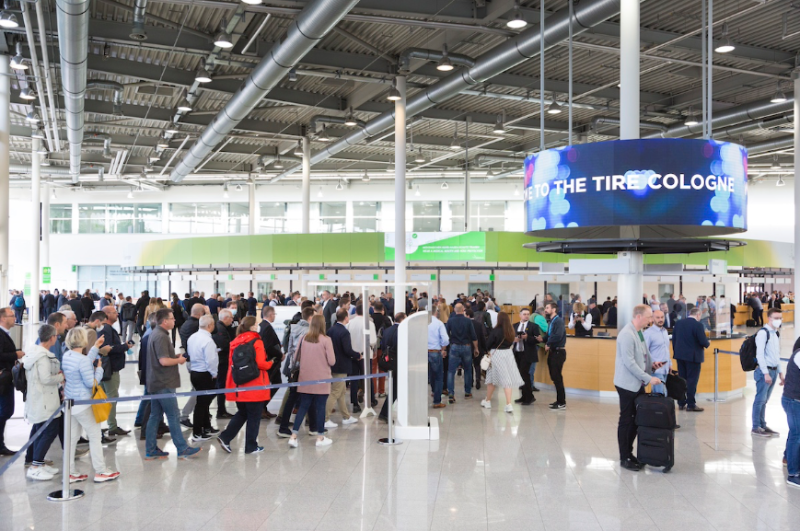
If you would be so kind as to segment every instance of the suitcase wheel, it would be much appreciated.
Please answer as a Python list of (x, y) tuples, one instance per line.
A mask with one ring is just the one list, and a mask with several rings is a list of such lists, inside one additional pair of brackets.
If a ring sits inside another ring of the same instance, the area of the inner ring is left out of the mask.
[(672, 467), (673, 466), (666, 466), (668, 467), (664, 467), (663, 472), (665, 473), (669, 473), (671, 471)]

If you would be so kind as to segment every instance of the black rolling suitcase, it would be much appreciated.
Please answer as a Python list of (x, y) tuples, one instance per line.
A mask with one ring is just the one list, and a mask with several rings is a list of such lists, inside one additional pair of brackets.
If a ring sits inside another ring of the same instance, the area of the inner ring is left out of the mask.
[(746, 327), (755, 327), (756, 325), (756, 324), (755, 320), (751, 319), (747, 320), (746, 321)]
[(674, 430), (676, 425), (675, 404), (674, 399), (658, 394), (647, 394), (639, 396), (636, 400), (636, 416), (635, 420), (638, 428), (637, 443), (637, 458), (640, 462), (651, 466), (664, 467), (664, 472), (669, 472), (674, 465)]

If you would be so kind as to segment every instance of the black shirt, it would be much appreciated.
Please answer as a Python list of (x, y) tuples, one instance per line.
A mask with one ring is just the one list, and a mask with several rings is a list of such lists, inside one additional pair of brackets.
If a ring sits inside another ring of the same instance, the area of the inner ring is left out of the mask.
[(461, 314), (454, 314), (456, 315), (451, 315), (446, 324), (446, 328), (448, 332), (451, 345), (470, 345), (473, 341), (477, 341), (477, 335), (470, 319)]
[(499, 349), (503, 350), (512, 348), (513, 342), (510, 342), (505, 339), (502, 328), (493, 328), (490, 332), (486, 344), (487, 349), (491, 352), (492, 350)]

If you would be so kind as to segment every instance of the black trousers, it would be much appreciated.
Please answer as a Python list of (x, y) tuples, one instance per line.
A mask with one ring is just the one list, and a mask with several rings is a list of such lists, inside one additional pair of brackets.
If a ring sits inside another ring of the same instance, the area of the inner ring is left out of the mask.
[(547, 362), (550, 375), (556, 389), (557, 397), (556, 403), (561, 405), (566, 404), (565, 391), (562, 373), (563, 366), (566, 360), (566, 351), (562, 348), (555, 348), (550, 348)]
[[(229, 360), (228, 360), (227, 355), (224, 360), (220, 357), (218, 368), (217, 389), (224, 389), (227, 381), (228, 367)], [(218, 414), (221, 412), (226, 412), (226, 398), (224, 394), (220, 394), (216, 396), (217, 404), (217, 410)]]
[[(524, 351), (517, 353), (518, 367), (524, 383), (522, 389), (522, 394), (521, 398), (523, 402), (528, 403), (535, 401), (532, 390), (533, 386), (530, 375), (530, 368), (537, 353)], [(563, 389), (563, 379), (560, 387)], [(560, 367), (559, 369), (559, 377), (560, 375)], [(562, 394), (558, 396), (563, 396), (563, 391)]]
[(480, 385), (481, 381), (481, 369), (480, 364), (484, 354), (480, 354), (479, 356), (475, 357), (473, 356), (472, 362), (474, 374), (473, 383), (477, 389)]
[(261, 416), (264, 406), (264, 402), (236, 402), (237, 411), (231, 419), (227, 427), (218, 437), (228, 445), (237, 436), (242, 427), (246, 425), (245, 438), (245, 452), (250, 453), (256, 450), (258, 446), (257, 438), (260, 426)]
[(763, 309), (761, 310), (754, 310), (752, 311), (753, 319), (755, 322), (755, 326), (762, 327), (764, 326), (763, 315)]
[[(397, 402), (398, 396), (398, 379), (395, 372), (393, 370), (392, 375), (392, 393), (393, 401)], [(389, 399), (387, 394), (387, 398), (385, 399), (381, 409), (379, 413), (379, 418), (383, 419), (387, 419), (390, 412), (389, 405)]]
[(679, 375), (687, 381), (687, 401), (679, 401), (678, 404), (682, 408), (685, 404), (693, 408), (696, 404), (696, 399), (695, 397), (702, 365), (701, 363), (687, 361), (678, 359), (677, 363)]
[(644, 387), (640, 388), (637, 392), (634, 392), (615, 386), (619, 395), (620, 409), (620, 414), (618, 426), (618, 442), (620, 458), (623, 461), (633, 456), (633, 446), (637, 433), (637, 426), (635, 422), (635, 399), (640, 395), (644, 393)]
[[(193, 426), (193, 434), (200, 437), (204, 432), (210, 431), (211, 427), (209, 408), (214, 399), (214, 395), (198, 395), (196, 398), (196, 404), (194, 409), (192, 422)], [(198, 391), (211, 390), (216, 388), (216, 383), (210, 372), (202, 372), (190, 371), (190, 378), (193, 388)]]

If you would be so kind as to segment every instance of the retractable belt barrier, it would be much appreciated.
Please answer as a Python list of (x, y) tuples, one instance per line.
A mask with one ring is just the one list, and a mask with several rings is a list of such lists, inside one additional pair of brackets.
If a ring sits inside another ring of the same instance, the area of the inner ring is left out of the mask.
[[(731, 351), (714, 348), (714, 397), (713, 401), (716, 402), (723, 401), (719, 399), (718, 384), (719, 369), (718, 364), (718, 355), (721, 353), (735, 356), (739, 356), (741, 354), (737, 351)], [(780, 361), (788, 362), (790, 358), (780, 358)]]
[(62, 489), (48, 494), (48, 500), (55, 501), (70, 501), (84, 496), (84, 492), (77, 489), (70, 489), (69, 472), (72, 461), (70, 440), (71, 436), (71, 423), (72, 407), (79, 405), (89, 405), (133, 401), (141, 401), (183, 397), (216, 395), (232, 393), (243, 393), (284, 388), (297, 388), (305, 386), (346, 381), (357, 381), (383, 377), (387, 378), (389, 409), (387, 417), (389, 435), (388, 439), (382, 439), (378, 442), (382, 444), (399, 444), (400, 440), (394, 439), (391, 407), (394, 401), (393, 390), (393, 376), (392, 371), (388, 372), (309, 381), (284, 383), (261, 386), (218, 389), (135, 396), (124, 396), (101, 399), (90, 399), (82, 400), (66, 399), (44, 424), (0, 469), (0, 475), (6, 472), (44, 432), (44, 428), (54, 421), (63, 410), (64, 416), (64, 443), (62, 472)]

